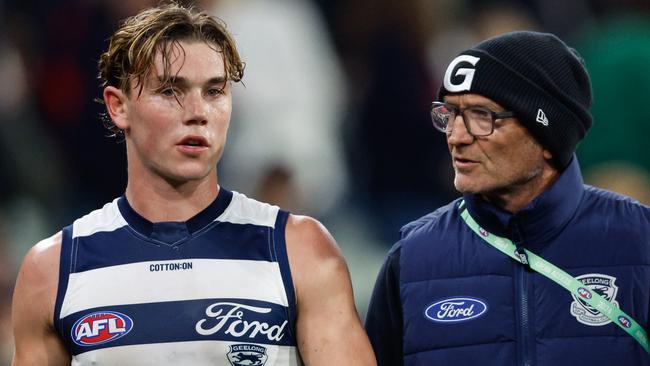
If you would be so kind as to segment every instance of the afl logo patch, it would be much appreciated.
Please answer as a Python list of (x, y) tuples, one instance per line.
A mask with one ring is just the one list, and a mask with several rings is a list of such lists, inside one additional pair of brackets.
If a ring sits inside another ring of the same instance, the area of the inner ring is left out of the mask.
[(477, 298), (467, 297), (454, 297), (440, 300), (429, 305), (425, 308), (424, 315), (429, 320), (438, 323), (448, 323), (461, 322), (475, 319), (485, 314), (488, 309), (487, 303), (483, 300)]
[(632, 326), (631, 322), (627, 317), (623, 316), (619, 316), (618, 319), (619, 323), (624, 327), (626, 328), (630, 328)]
[(71, 337), (75, 344), (82, 346), (92, 346), (107, 343), (123, 337), (131, 331), (133, 327), (133, 322), (131, 318), (124, 314), (112, 311), (101, 311), (92, 313), (84, 316), (75, 322), (71, 331)]
[(479, 227), (479, 232), (481, 236), (485, 237), (489, 236), (489, 232), (488, 232), (484, 229), (481, 227)]
[(586, 299), (591, 299), (592, 297), (592, 296), (591, 292), (587, 289), (583, 287), (579, 287), (577, 291), (581, 298)]
[(585, 286), (578, 288), (577, 292), (572, 294), (574, 301), (571, 303), (570, 312), (576, 319), (580, 323), (590, 326), (603, 326), (612, 322), (607, 316), (602, 314), (595, 308), (587, 303), (584, 299), (591, 299), (594, 292), (617, 307), (620, 306), (616, 300), (618, 288), (615, 284), (616, 278), (608, 275), (595, 273), (581, 275), (575, 278)]

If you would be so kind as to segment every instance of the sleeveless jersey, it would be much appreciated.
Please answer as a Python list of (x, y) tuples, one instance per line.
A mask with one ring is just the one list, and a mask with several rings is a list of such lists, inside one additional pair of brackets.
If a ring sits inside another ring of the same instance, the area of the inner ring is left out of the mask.
[(59, 285), (55, 307), (54, 323), (72, 357), (72, 365), (194, 365), (243, 366), (302, 365), (296, 346), (295, 321), (296, 317), (295, 296), (286, 252), (285, 229), (288, 213), (240, 194), (221, 189), (214, 203), (186, 222), (169, 222), (151, 223), (135, 212), (123, 196), (64, 227), (61, 252)]

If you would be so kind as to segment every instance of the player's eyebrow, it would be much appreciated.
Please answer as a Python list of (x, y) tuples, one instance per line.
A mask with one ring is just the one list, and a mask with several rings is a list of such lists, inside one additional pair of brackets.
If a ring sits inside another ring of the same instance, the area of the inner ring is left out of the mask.
[[(160, 74), (157, 78), (160, 83), (163, 84), (167, 81), (169, 83), (173, 85), (177, 85), (182, 86), (190, 84), (185, 77), (179, 76), (174, 77), (167, 80), (162, 76)], [(227, 78), (224, 76), (216, 76), (207, 80), (204, 84), (221, 84), (226, 82)]]
[(209, 84), (216, 84), (225, 83), (227, 80), (228, 79), (224, 76), (219, 76), (211, 78), (206, 82)]

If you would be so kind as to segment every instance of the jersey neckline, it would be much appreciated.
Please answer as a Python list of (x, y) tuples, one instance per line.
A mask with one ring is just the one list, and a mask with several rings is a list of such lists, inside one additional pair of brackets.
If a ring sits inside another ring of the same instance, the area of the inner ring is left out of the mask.
[(226, 209), (232, 200), (233, 194), (232, 192), (220, 187), (218, 195), (212, 203), (187, 221), (172, 221), (152, 222), (143, 217), (132, 208), (125, 195), (123, 195), (119, 198), (117, 203), (119, 211), (129, 225), (139, 233), (149, 238), (159, 241), (171, 244), (175, 243), (199, 231), (217, 219)]

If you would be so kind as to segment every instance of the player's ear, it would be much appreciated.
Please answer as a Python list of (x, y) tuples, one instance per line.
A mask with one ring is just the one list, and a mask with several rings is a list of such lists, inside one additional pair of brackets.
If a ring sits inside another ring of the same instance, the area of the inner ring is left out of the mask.
[(105, 86), (103, 93), (103, 97), (109, 117), (118, 128), (125, 131), (129, 128), (127, 115), (128, 109), (127, 103), (128, 97), (122, 90), (112, 86)]

